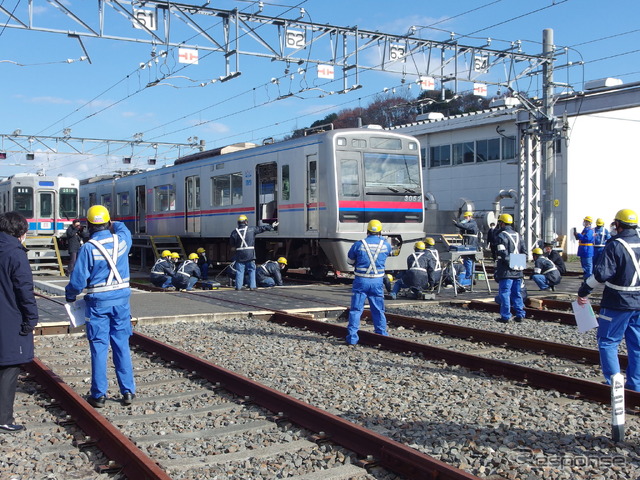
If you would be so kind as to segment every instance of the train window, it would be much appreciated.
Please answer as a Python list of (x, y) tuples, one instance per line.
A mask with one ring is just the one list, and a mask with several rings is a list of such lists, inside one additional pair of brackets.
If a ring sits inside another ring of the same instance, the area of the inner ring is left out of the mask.
[(105, 195), (101, 195), (101, 205), (111, 212), (112, 203), (112, 199), (111, 194), (103, 194)]
[(362, 139), (352, 139), (352, 147), (355, 148), (366, 148), (366, 140)]
[(360, 193), (358, 165), (358, 161), (353, 159), (342, 159), (340, 165), (340, 172), (342, 195), (345, 197), (358, 197)]
[(14, 201), (13, 210), (19, 213), (28, 218), (32, 218), (34, 215), (34, 210), (33, 187), (15, 187), (13, 191), (13, 195)]
[(224, 206), (242, 203), (242, 173), (235, 173), (228, 175), (223, 175), (212, 177), (212, 193), (213, 197), (212, 202), (213, 206)]
[(78, 190), (75, 188), (60, 188), (59, 194), (60, 210), (60, 216), (64, 218), (71, 219), (77, 218), (78, 214)]
[(79, 216), (81, 217), (85, 217), (88, 209), (88, 204), (87, 206), (88, 199), (85, 197), (81, 197), (80, 200), (80, 209)]
[(394, 138), (374, 137), (370, 137), (370, 144), (371, 148), (377, 149), (394, 150), (402, 150), (402, 143), (401, 139)]
[[(96, 197), (96, 193), (90, 193), (89, 196), (89, 205), (87, 206), (87, 210), (92, 206), (97, 204)], [(85, 212), (86, 214), (86, 209)]]
[(154, 205), (155, 211), (159, 212), (168, 211), (174, 211), (176, 207), (175, 206), (175, 186), (171, 184), (167, 184), (154, 187), (154, 195), (155, 201)]
[(413, 193), (420, 192), (420, 167), (418, 155), (406, 155), (382, 153), (364, 153), (365, 187), (396, 192)]
[(116, 214), (121, 216), (124, 215), (129, 215), (130, 211), (129, 192), (121, 192), (117, 193)]
[(243, 200), (242, 179), (242, 174), (240, 173), (231, 174), (232, 204), (236, 205), (237, 204), (242, 204)]
[(290, 170), (289, 165), (282, 165), (281, 169), (282, 185), (282, 200), (290, 200)]

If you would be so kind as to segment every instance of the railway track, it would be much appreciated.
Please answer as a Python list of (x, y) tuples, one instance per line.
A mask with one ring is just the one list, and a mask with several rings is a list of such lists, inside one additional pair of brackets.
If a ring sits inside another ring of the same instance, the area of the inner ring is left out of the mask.
[[(84, 340), (77, 338), (61, 351), (60, 346), (48, 350), (41, 344), (37, 349), (40, 357), (26, 367), (29, 374), (50, 392), (56, 406), (73, 415), (63, 417), (66, 425), (73, 425), (79, 429), (74, 436), (78, 448), (99, 448), (109, 460), (95, 467), (102, 473), (117, 472), (127, 478), (163, 479), (174, 478), (212, 478), (233, 471), (242, 478), (254, 478), (258, 469), (263, 474), (281, 475), (284, 467), (291, 478), (371, 478), (366, 469), (385, 468), (404, 478), (472, 479), (477, 478), (399, 443), (219, 367), (209, 362), (135, 332), (130, 343), (136, 347), (134, 364), (141, 399), (125, 410), (112, 398), (99, 413), (85, 401), (82, 395), (91, 376), (87, 362), (67, 360), (87, 357), (87, 347)], [(330, 467), (314, 472), (312, 468), (320, 462)]]

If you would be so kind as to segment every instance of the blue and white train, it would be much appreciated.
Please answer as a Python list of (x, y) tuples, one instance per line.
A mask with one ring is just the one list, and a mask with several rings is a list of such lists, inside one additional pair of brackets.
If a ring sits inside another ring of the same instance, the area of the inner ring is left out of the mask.
[(396, 249), (386, 264), (389, 270), (406, 268), (406, 256), (412, 251), (414, 242), (424, 238), (424, 210), (419, 142), (413, 137), (383, 130), (379, 127), (332, 130), (281, 142), (261, 145), (241, 144), (198, 153), (179, 159), (172, 166), (130, 174), (82, 180), (80, 188), (81, 215), (91, 206), (99, 203), (108, 208), (113, 219), (125, 222), (135, 236), (178, 235), (190, 251), (203, 246), (213, 261), (230, 261), (228, 238), (241, 214), (246, 215), (252, 225), (280, 223), (276, 230), (259, 235), (256, 250), (258, 261), (285, 256), (293, 268), (306, 267), (321, 276), (329, 270), (350, 271), (346, 253), (353, 242), (365, 236), (367, 224), (372, 218), (383, 222), (384, 234)]
[(29, 223), (28, 235), (54, 235), (59, 237), (65, 233), (72, 220), (78, 218), (79, 194), (79, 180), (75, 178), (56, 176), (46, 176), (35, 174), (17, 174), (10, 177), (0, 180), (0, 212), (16, 211), (26, 217)]

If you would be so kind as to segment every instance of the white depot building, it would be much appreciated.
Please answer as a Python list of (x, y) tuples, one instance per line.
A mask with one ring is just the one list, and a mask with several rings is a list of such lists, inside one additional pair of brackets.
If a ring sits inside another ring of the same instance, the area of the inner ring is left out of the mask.
[[(581, 229), (583, 217), (603, 218), (607, 228), (620, 208), (630, 208), (640, 212), (640, 158), (634, 142), (640, 137), (640, 83), (625, 85), (613, 79), (590, 82), (593, 88), (581, 93), (555, 97), (554, 111), (560, 136), (554, 143), (555, 172), (551, 180), (545, 184), (543, 168), (529, 165), (527, 159), (535, 157), (535, 124), (529, 111), (514, 98), (504, 99), (490, 109), (448, 117), (437, 114), (422, 115), (425, 119), (393, 128), (418, 138), (422, 150), (427, 233), (449, 233), (457, 231), (450, 220), (465, 210), (473, 210), (481, 228), (486, 231), (489, 223), (501, 213), (511, 213), (530, 247), (541, 235), (526, 233), (531, 227), (531, 212), (542, 212), (542, 202), (551, 201), (555, 220), (554, 230), (560, 240), (566, 235), (566, 253), (575, 254), (578, 245), (571, 234), (573, 228)], [(552, 191), (546, 191), (544, 185), (549, 185)], [(542, 172), (536, 176), (535, 170)]]

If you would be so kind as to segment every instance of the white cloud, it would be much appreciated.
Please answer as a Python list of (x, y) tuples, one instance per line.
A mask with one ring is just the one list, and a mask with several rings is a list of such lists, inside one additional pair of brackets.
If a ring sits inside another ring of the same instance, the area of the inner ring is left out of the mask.
[[(210, 122), (205, 125), (199, 126), (202, 130), (208, 133), (217, 134), (221, 134), (230, 132), (230, 128), (226, 125), (221, 123), (214, 122)], [(193, 126), (198, 126), (197, 123)]]
[(29, 98), (25, 97), (27, 102), (31, 103), (40, 104), (70, 104), (75, 103), (71, 100), (59, 97), (47, 96), (42, 96), (40, 97), (33, 97)]

